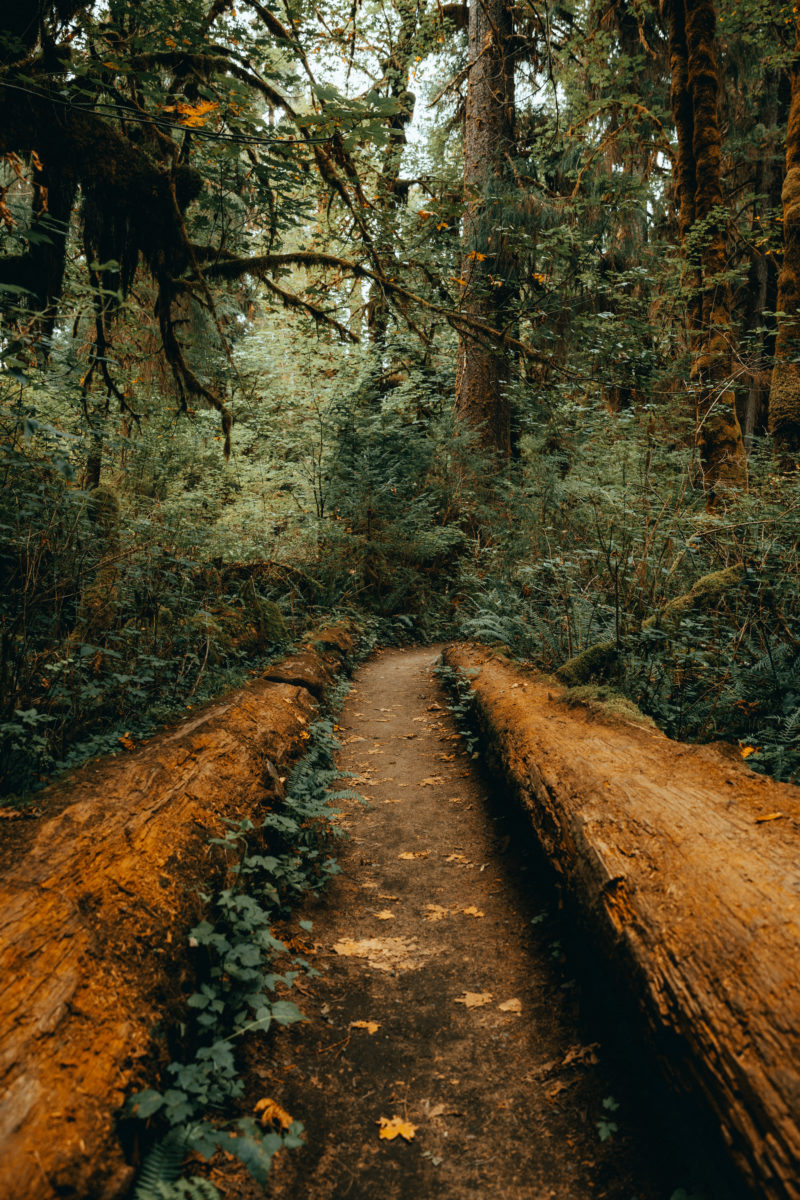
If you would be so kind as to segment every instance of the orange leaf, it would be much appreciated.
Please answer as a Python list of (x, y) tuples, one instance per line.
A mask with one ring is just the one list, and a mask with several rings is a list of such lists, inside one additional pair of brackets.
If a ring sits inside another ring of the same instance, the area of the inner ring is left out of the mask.
[(270, 1124), (276, 1124), (284, 1131), (289, 1129), (293, 1122), (293, 1118), (276, 1102), (269, 1098), (263, 1098), (258, 1101), (253, 1110), (259, 1117), (260, 1124), (264, 1127)]
[(410, 1142), (415, 1136), (416, 1130), (416, 1126), (398, 1116), (394, 1116), (390, 1119), (381, 1117), (377, 1123), (380, 1127), (379, 1138), (387, 1140), (393, 1140), (399, 1136)]
[(783, 818), (784, 814), (781, 812), (775, 812), (761, 816), (760, 816), (755, 819), (755, 823), (761, 823), (768, 822)]

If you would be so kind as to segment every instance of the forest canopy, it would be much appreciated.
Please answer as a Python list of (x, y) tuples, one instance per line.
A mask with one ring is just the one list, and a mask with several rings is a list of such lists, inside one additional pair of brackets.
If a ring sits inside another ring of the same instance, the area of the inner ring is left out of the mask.
[(707, 0), (473, 0), (468, 4), (399, 0), (200, 0), (93, 3), (5, 3), (0, 14), (0, 401), (2, 493), (0, 678), (3, 791), (16, 796), (63, 766), (134, 736), (207, 697), (332, 613), (354, 613), (381, 639), (470, 636), (503, 646), (571, 684), (623, 692), (676, 737), (731, 740), (760, 768), (794, 779), (800, 766), (798, 547), (800, 424), (800, 24), (791, 5)]

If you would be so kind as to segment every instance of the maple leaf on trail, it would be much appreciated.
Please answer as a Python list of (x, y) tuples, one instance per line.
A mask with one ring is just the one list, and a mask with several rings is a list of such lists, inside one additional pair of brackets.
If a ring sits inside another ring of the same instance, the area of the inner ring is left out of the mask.
[(456, 998), (453, 1002), (463, 1004), (468, 1008), (482, 1007), (490, 1003), (494, 995), (489, 992), (477, 993), (467, 992), (461, 997)]
[(415, 1136), (417, 1127), (408, 1121), (404, 1121), (401, 1117), (395, 1115), (390, 1119), (382, 1116), (377, 1123), (380, 1127), (379, 1138), (387, 1140), (393, 1140), (399, 1136), (402, 1137), (407, 1141), (411, 1141)]
[(380, 1023), (367, 1020), (350, 1021), (350, 1028), (365, 1029), (370, 1035), (374, 1035), (380, 1027)]
[(478, 910), (476, 906), (470, 906), (462, 910), (464, 915), (469, 915), (477, 918), (481, 918), (485, 915), (483, 911)]
[(435, 921), (440, 920), (449, 915), (449, 909), (438, 904), (428, 904), (425, 906), (426, 910), (425, 919), (429, 921)]
[(383, 920), (383, 921), (395, 919), (395, 914), (390, 910), (386, 909), (381, 911), (374, 914), (378, 920)]

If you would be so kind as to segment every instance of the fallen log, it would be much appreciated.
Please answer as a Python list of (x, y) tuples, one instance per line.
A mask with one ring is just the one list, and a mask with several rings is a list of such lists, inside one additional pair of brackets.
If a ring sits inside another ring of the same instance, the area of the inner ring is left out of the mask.
[(735, 748), (692, 746), (670, 741), (656, 729), (568, 703), (559, 684), (498, 659), (483, 648), (454, 646), (443, 653), (446, 665), (468, 672), (478, 722), (491, 760), (527, 811), (541, 846), (585, 921), (632, 990), (670, 1069), (707, 1102), (740, 1173), (759, 1200), (799, 1200), (800, 1176), (800, 788), (774, 782), (747, 769)]
[[(171, 1016), (182, 1016), (186, 992), (192, 990), (184, 935), (201, 916), (199, 893), (223, 867), (208, 839), (225, 833), (227, 820), (251, 817), (283, 798), (282, 778), (303, 750), (305, 730), (318, 705), (306, 687), (259, 678), (126, 754), (89, 764), (46, 789), (41, 802), (47, 813), (21, 858), (6, 870), (0, 882), (0, 1191), (3, 1200), (113, 1200), (128, 1193), (133, 1173), (115, 1135), (120, 1107), (154, 1045), (154, 1027)], [(324, 630), (302, 656), (307, 671), (330, 679), (353, 643), (344, 630)]]

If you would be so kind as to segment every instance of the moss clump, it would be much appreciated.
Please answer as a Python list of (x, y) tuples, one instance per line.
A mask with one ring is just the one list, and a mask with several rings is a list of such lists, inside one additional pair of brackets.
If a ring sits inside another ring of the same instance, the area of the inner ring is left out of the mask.
[(601, 679), (613, 672), (617, 661), (617, 649), (614, 642), (602, 642), (589, 647), (563, 664), (555, 673), (558, 680), (572, 689), (595, 679)]
[(653, 616), (643, 622), (642, 629), (655, 628), (670, 630), (676, 629), (684, 617), (690, 613), (699, 609), (710, 609), (726, 600), (731, 592), (738, 588), (744, 577), (744, 566), (736, 565), (706, 575), (697, 580), (687, 593), (670, 601)]
[(583, 705), (600, 714), (657, 729), (655, 722), (640, 710), (636, 704), (624, 695), (605, 685), (588, 684), (570, 688), (565, 698), (569, 705)]

